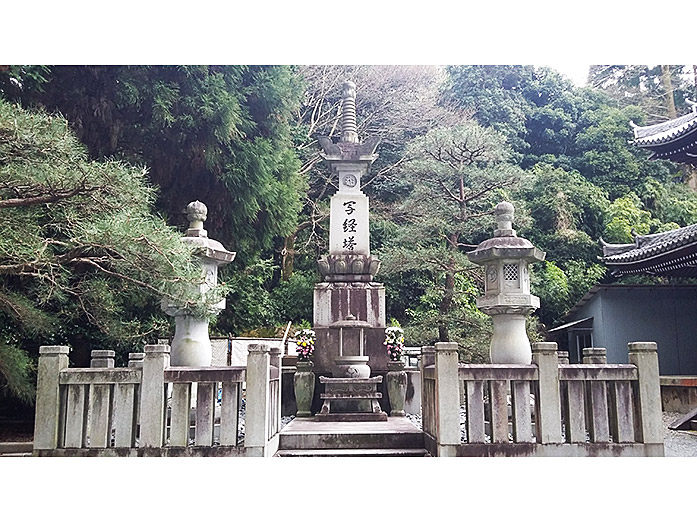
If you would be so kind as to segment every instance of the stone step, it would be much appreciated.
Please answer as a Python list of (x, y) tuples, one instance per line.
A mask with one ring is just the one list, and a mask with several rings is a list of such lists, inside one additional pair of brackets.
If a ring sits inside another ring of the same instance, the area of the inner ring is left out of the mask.
[(349, 422), (316, 421), (312, 418), (303, 419), (296, 418), (283, 428), (279, 435), (279, 450), (351, 449), (356, 450), (377, 449), (424, 449), (424, 443), (423, 432), (406, 419), (389, 417), (387, 421)]
[(279, 447), (281, 450), (300, 449), (372, 449), (395, 448), (424, 448), (423, 434), (313, 434), (293, 435), (280, 433)]
[(282, 450), (277, 451), (274, 457), (430, 457), (430, 454), (423, 448), (382, 448), (378, 449), (304, 449)]
[(316, 421), (325, 422), (356, 422), (379, 421), (387, 421), (388, 417), (385, 412), (341, 413), (320, 413), (316, 415)]
[(33, 441), (27, 442), (0, 442), (0, 455), (5, 456), (22, 456), (31, 455), (33, 448)]
[(352, 393), (321, 393), (320, 396), (321, 399), (340, 399), (349, 400), (372, 399), (382, 399), (382, 394), (378, 392), (354, 392)]

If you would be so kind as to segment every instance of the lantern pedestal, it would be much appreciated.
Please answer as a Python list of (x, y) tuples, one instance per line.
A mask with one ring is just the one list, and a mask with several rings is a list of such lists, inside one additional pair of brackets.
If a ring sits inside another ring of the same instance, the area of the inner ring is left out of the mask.
[(532, 353), (531, 346), (526, 331), (526, 315), (518, 314), (508, 314), (504, 313), (494, 314), (490, 313), (493, 323), (493, 333), (490, 348), (490, 355), (491, 363), (499, 363), (530, 364), (532, 360)]
[(173, 338), (171, 346), (177, 350), (172, 350), (170, 366), (201, 367), (211, 366), (212, 358), (212, 349), (208, 330), (210, 321), (206, 318), (199, 318), (188, 315), (175, 316), (175, 334)]

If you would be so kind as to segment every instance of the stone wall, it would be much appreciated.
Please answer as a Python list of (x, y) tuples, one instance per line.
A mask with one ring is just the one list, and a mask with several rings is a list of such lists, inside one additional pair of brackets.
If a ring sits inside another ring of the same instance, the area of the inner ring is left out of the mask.
[(660, 380), (661, 384), (661, 395), (663, 412), (674, 412), (686, 414), (697, 408), (697, 376), (661, 376)]

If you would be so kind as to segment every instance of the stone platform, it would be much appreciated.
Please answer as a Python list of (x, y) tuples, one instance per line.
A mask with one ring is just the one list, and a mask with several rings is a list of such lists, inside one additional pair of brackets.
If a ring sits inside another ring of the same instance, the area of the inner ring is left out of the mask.
[(375, 422), (366, 421), (358, 422), (334, 422), (330, 421), (318, 422), (311, 418), (300, 419), (296, 418), (283, 428), (280, 433), (279, 449), (276, 455), (280, 457), (363, 457), (367, 456), (386, 457), (421, 457), (430, 455), (424, 450), (423, 432), (408, 420), (402, 417)]
[[(318, 380), (325, 385), (325, 393), (320, 394), (323, 404), (320, 412), (314, 416), (316, 421), (332, 421), (339, 422), (362, 421), (366, 422), (387, 421), (387, 414), (381, 410), (378, 400), (382, 398), (382, 394), (377, 391), (377, 385), (382, 383), (382, 376), (370, 378), (330, 378), (322, 376)], [(337, 406), (339, 411), (332, 412), (332, 405), (336, 411)]]

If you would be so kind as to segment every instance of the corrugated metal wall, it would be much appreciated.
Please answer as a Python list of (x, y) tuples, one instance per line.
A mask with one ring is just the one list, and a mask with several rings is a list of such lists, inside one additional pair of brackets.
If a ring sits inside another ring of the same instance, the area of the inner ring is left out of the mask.
[(593, 342), (596, 347), (606, 347), (609, 363), (627, 363), (627, 343), (634, 341), (655, 341), (658, 345), (660, 374), (665, 375), (697, 375), (697, 287), (640, 286), (618, 286), (601, 287), (591, 300), (573, 315), (568, 321), (593, 316)]

